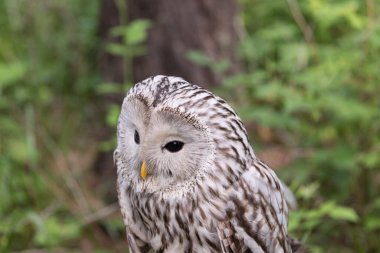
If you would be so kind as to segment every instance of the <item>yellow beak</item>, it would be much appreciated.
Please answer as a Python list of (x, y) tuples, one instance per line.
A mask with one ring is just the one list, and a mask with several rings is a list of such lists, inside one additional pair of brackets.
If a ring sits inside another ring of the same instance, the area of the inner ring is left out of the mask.
[(140, 173), (141, 178), (144, 180), (146, 179), (147, 173), (147, 169), (145, 161), (144, 161), (141, 166)]

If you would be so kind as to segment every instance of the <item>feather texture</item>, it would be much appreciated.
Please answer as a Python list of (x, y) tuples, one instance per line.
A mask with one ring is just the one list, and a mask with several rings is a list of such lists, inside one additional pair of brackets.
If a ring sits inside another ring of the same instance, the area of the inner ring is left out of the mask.
[[(114, 154), (118, 177), (117, 186), (120, 204), (131, 252), (189, 252), (224, 252), (228, 253), (247, 252), (292, 252), (296, 249), (301, 249), (295, 240), (290, 239), (287, 234), (288, 202), (294, 201), (290, 192), (281, 182), (270, 168), (257, 159), (249, 142), (246, 130), (238, 116), (226, 102), (210, 92), (176, 77), (155, 76), (136, 84), (128, 93), (123, 103), (118, 125), (118, 145)], [(184, 143), (182, 150), (174, 153), (165, 149), (165, 143), (174, 140)], [(141, 163), (147, 161), (147, 175), (146, 180), (138, 176)], [(139, 132), (141, 143), (134, 143), (132, 138), (134, 132)]]

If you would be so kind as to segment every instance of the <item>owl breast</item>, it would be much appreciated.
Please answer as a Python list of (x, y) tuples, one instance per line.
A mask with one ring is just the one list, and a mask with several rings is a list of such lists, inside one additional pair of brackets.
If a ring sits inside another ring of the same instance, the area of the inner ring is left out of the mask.
[[(155, 252), (163, 252), (167, 253), (172, 252), (204, 252), (208, 253), (221, 252), (221, 248), (217, 231), (217, 224), (219, 220), (222, 220), (225, 215), (223, 208), (219, 208), (226, 203), (219, 203), (217, 204), (205, 199), (202, 194), (194, 194), (175, 201), (162, 198), (153, 194), (147, 195), (136, 194), (131, 192), (130, 198), (132, 208), (136, 211), (133, 215), (134, 222), (142, 222), (147, 237), (145, 241)], [(137, 236), (142, 231), (134, 231)], [(195, 191), (203, 191), (198, 189)]]

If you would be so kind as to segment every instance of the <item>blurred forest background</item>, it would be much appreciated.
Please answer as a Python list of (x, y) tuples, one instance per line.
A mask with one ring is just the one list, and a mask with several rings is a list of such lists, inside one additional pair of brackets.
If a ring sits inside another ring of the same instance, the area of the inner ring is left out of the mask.
[(247, 126), (259, 157), (272, 166), (294, 192), (298, 200), (299, 208), (290, 214), (289, 231), (309, 246), (312, 252), (380, 252), (380, 2), (376, 0), (222, 0), (218, 1), (134, 0), (1, 0), (0, 8), (0, 252), (127, 252), (123, 226), (117, 203), (112, 152), (115, 146), (115, 126), (123, 96), (133, 83), (154, 74), (176, 75), (210, 89), (227, 100), (237, 111)]

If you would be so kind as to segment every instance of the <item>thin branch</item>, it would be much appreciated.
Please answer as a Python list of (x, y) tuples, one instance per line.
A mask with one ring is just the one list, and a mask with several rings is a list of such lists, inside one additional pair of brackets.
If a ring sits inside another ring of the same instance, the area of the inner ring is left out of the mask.
[(45, 249), (38, 248), (32, 249), (27, 249), (19, 251), (14, 251), (9, 253), (43, 253), (47, 252), (45, 253), (57, 252), (55, 253), (62, 252), (70, 252), (73, 250), (61, 247), (55, 247), (57, 248), (47, 249), (49, 250)]
[(111, 215), (119, 210), (119, 204), (115, 202), (115, 203), (112, 204), (108, 206), (102, 208), (98, 210), (94, 213), (87, 215), (84, 218), (84, 225), (95, 222), (104, 218)]
[(286, 0), (290, 10), (293, 17), (303, 34), (305, 41), (309, 44), (313, 44), (314, 40), (314, 36), (313, 31), (311, 27), (307, 22), (301, 10), (297, 1), (298, 0)]
[(375, 23), (375, 7), (374, 0), (367, 0), (367, 8), (368, 22), (368, 26), (370, 29), (373, 28), (373, 27)]
[[(50, 152), (53, 157), (55, 157), (54, 161), (63, 178), (66, 185), (70, 191), (72, 196), (75, 200), (76, 203), (80, 210), (80, 213), (83, 215), (87, 213), (91, 210), (90, 206), (85, 196), (78, 180), (75, 176), (69, 162), (66, 157), (64, 153), (53, 139), (48, 136), (47, 131), (39, 131), (38, 133), (40, 134), (45, 145)], [(60, 161), (57, 161), (57, 157), (61, 159)]]

